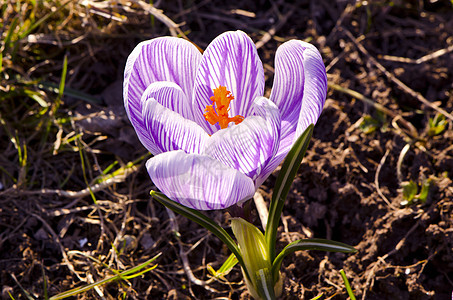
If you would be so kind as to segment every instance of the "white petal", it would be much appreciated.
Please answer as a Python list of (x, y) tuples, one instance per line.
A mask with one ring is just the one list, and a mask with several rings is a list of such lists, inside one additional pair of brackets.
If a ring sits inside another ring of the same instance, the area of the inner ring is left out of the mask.
[(151, 83), (159, 81), (168, 81), (173, 82), (180, 86), (188, 98), (191, 98), (196, 71), (201, 60), (201, 54), (193, 44), (181, 38), (169, 37), (160, 37), (142, 42), (136, 46), (129, 56), (126, 65), (124, 75), (124, 98), (127, 110), (127, 102), (139, 101), (143, 92)]
[(164, 82), (156, 82), (150, 85), (145, 91), (143, 95), (141, 101), (146, 100), (150, 98), (154, 98), (158, 103), (167, 108), (179, 114), (186, 119), (192, 120), (192, 113), (190, 101), (186, 96), (182, 89), (176, 84), (172, 82), (162, 81)]
[(269, 100), (263, 97), (260, 97), (255, 100), (253, 110), (253, 116), (248, 117), (241, 123), (219, 131), (212, 135), (206, 144), (205, 153), (221, 161), (232, 168), (239, 170), (254, 180), (277, 152), (280, 138), (280, 115), (277, 106)]
[(222, 209), (251, 198), (255, 192), (255, 188), (252, 180), (243, 174), (233, 169), (210, 157), (204, 155), (188, 154), (182, 151), (172, 151), (157, 155), (147, 161), (146, 166), (149, 174), (154, 184), (169, 198), (181, 204), (194, 209), (203, 210)]
[[(149, 98), (148, 89), (143, 94), (143, 103), (144, 128), (149, 134), (149, 143), (144, 144), (147, 149), (155, 155), (164, 152), (175, 150), (182, 150), (188, 153), (199, 153), (204, 149), (204, 145), (209, 136), (199, 125), (192, 121), (184, 118), (179, 114), (163, 106), (153, 98)], [(152, 91), (152, 85), (148, 88)]]
[(143, 144), (151, 144), (149, 134), (145, 131), (141, 130), (137, 130), (143, 123), (142, 108), (141, 97), (146, 88), (151, 84), (158, 81), (168, 81), (173, 82), (182, 88), (185, 94), (187, 99), (191, 99), (196, 70), (201, 59), (201, 55), (195, 46), (189, 42), (182, 39), (171, 37), (162, 37), (142, 42), (137, 46), (128, 57), (125, 69), (123, 87), (123, 96), (125, 109), (130, 120), (137, 132), (139, 138)]
[[(315, 124), (320, 115), (326, 98), (327, 84), (327, 80), (325, 68), (320, 54), (314, 45), (298, 40), (291, 40), (281, 45), (277, 50), (275, 61), (275, 73), (274, 82), (270, 98), (279, 107), (282, 118), (282, 139), (289, 139), (293, 142), (311, 123)], [(290, 151), (288, 147), (282, 147), (279, 151), (279, 153)]]
[(275, 61), (275, 72), (274, 83), (271, 94), (270, 99), (277, 104), (281, 112), (282, 123), (281, 128), (281, 142), (277, 153), (273, 159), (268, 163), (265, 169), (256, 181), (257, 186), (263, 182), (283, 160), (291, 148), (294, 142), (311, 123), (315, 124), (320, 115), (326, 98), (327, 86), (327, 80), (325, 68), (321, 56), (316, 47), (306, 42), (295, 40), (291, 40), (281, 45), (277, 50)]
[(263, 95), (264, 89), (264, 70), (253, 41), (242, 31), (235, 31), (233, 32), (225, 32), (212, 41), (204, 53), (196, 76), (193, 99), (193, 106), (194, 120), (204, 128), (211, 134), (220, 129), (217, 124), (213, 126), (206, 122), (203, 116), (206, 106), (212, 104), (210, 97), (213, 96), (213, 89), (224, 86), (230, 91), (235, 98), (230, 104), (230, 117), (237, 115), (248, 116), (251, 112), (252, 103), (255, 98)]

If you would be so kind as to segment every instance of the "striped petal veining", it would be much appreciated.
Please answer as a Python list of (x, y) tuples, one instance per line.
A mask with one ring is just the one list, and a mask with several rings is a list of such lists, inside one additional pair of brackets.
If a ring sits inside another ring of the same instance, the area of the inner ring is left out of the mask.
[[(143, 143), (146, 148), (155, 155), (164, 152), (176, 150), (182, 150), (188, 153), (201, 153), (206, 141), (209, 137), (207, 133), (197, 124), (191, 120), (185, 118), (176, 112), (160, 104), (169, 102), (162, 97), (172, 97), (172, 99), (177, 99), (185, 96), (182, 92), (178, 93), (178, 87), (173, 92), (169, 86), (165, 89), (160, 89), (156, 91), (155, 87), (159, 88), (159, 84), (157, 83), (149, 86), (142, 96), (143, 108), (143, 113), (144, 120), (142, 129), (149, 133), (150, 144)], [(159, 94), (158, 91), (167, 91), (167, 93)]]
[(264, 95), (264, 70), (253, 41), (242, 31), (236, 31), (223, 33), (211, 42), (204, 53), (196, 76), (193, 97), (193, 106), (194, 120), (199, 124), (210, 134), (212, 134), (219, 129), (218, 125), (211, 125), (207, 123), (203, 116), (206, 106), (212, 104), (210, 98), (213, 94), (213, 89), (224, 86), (231, 92), (235, 99), (230, 103), (230, 116), (240, 115), (244, 117), (249, 116), (254, 98)]
[(253, 182), (249, 177), (238, 171), (225, 165), (217, 160), (205, 155), (192, 154), (188, 154), (182, 151), (170, 151), (158, 155), (148, 160), (146, 166), (149, 174), (152, 180), (159, 190), (173, 200), (188, 207), (200, 210), (204, 210), (223, 209), (244, 200), (250, 199), (256, 190)]
[(276, 105), (269, 100), (263, 97), (259, 97), (254, 102), (253, 110), (253, 115), (248, 117), (240, 124), (218, 131), (209, 138), (206, 144), (205, 153), (233, 168), (239, 170), (254, 180), (261, 173), (263, 169), (276, 153), (279, 144), (280, 130), (280, 114)]

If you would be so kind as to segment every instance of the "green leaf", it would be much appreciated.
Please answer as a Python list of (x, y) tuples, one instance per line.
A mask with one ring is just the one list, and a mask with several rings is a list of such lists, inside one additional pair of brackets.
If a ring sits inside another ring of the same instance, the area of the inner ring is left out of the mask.
[(151, 191), (150, 194), (152, 197), (165, 206), (175, 212), (182, 215), (187, 218), (195, 222), (208, 230), (218, 237), (221, 241), (225, 243), (232, 253), (234, 254), (245, 271), (246, 276), (250, 279), (251, 278), (247, 271), (242, 257), (239, 249), (237, 245), (230, 235), (219, 225), (211, 219), (206, 216), (198, 211), (184, 206), (170, 199), (163, 194), (155, 191)]
[(219, 269), (220, 270), (215, 271), (210, 265), (207, 266), (208, 270), (211, 274), (213, 276), (217, 278), (220, 278), (228, 274), (232, 269), (238, 262), (238, 261), (233, 252), (222, 265)]
[(261, 297), (264, 300), (275, 300), (276, 298), (274, 291), (274, 285), (273, 280), (271, 274), (267, 268), (263, 268), (256, 272), (255, 277), (255, 281), (257, 286), (256, 289), (258, 293)]
[(280, 269), (283, 258), (289, 254), (293, 253), (300, 250), (316, 250), (332, 252), (353, 253), (358, 252), (355, 248), (346, 244), (334, 241), (323, 239), (305, 239), (303, 240), (299, 240), (289, 244), (281, 251), (275, 259), (272, 266), (272, 273), (277, 276)]
[(379, 121), (375, 119), (371, 116), (370, 115), (366, 115), (363, 117), (363, 121), (360, 123), (359, 128), (366, 134), (370, 134), (376, 131), (380, 126), (380, 125)]
[(448, 123), (445, 118), (445, 116), (441, 114), (437, 114), (434, 118), (430, 118), (428, 124), (428, 135), (431, 137), (437, 135), (438, 135), (444, 131), (445, 130)]
[(416, 183), (414, 181), (410, 180), (409, 182), (403, 182), (402, 185), (403, 193), (403, 197), (407, 202), (407, 204), (413, 203), (412, 202), (416, 195), (418, 191), (418, 187)]
[(36, 101), (41, 107), (46, 108), (50, 105), (41, 97), (41, 95), (37, 92), (32, 90), (24, 89), (24, 93), (32, 99)]
[[(241, 218), (231, 218), (231, 228), (239, 246), (240, 252), (246, 268), (250, 275), (254, 275), (258, 270), (267, 268), (268, 270), (271, 266), (271, 262), (267, 250), (265, 238), (263, 234), (256, 226)], [(256, 282), (252, 281), (252, 285)]]
[(307, 149), (313, 132), (314, 125), (310, 124), (307, 128), (296, 141), (286, 157), (283, 164), (276, 181), (270, 205), (268, 220), (265, 233), (265, 236), (268, 247), (268, 252), (272, 263), (275, 257), (275, 247), (277, 230), (281, 215), (282, 209), (291, 185)]
[(62, 73), (60, 82), (59, 86), (58, 97), (60, 100), (63, 95), (65, 87), (65, 84), (67, 72), (68, 59), (66, 54), (64, 57)]
[(428, 179), (424, 181), (422, 185), (420, 194), (418, 195), (418, 199), (423, 203), (425, 203), (428, 197), (431, 184), (431, 179)]
[(356, 300), (355, 295), (354, 295), (348, 280), (345, 273), (343, 269), (341, 269), (340, 272), (341, 275), (346, 288), (348, 294), (350, 299), (352, 300)]
[(9, 47), (10, 47), (11, 39), (13, 36), (14, 30), (16, 29), (17, 21), (18, 23), (18, 19), (16, 16), (12, 21), (10, 25), (10, 27), (4, 41), (3, 45), (2, 55), (4, 55), (5, 57)]

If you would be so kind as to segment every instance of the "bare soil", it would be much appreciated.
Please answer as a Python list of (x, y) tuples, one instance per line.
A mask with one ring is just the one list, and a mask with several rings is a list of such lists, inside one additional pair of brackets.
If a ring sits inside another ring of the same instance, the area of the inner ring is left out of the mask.
[[(272, 85), (274, 53), (281, 43), (292, 38), (307, 40), (317, 46), (324, 58), (330, 86), (324, 110), (315, 128), (314, 136), (286, 202), (279, 231), (279, 249), (297, 239), (310, 237), (327, 238), (355, 246), (359, 252), (353, 255), (318, 252), (298, 252), (284, 260), (282, 270), (285, 277), (283, 299), (310, 299), (323, 292), (325, 299), (348, 299), (339, 271), (344, 268), (357, 299), (451, 299), (453, 287), (453, 135), (451, 115), (447, 116), (446, 129), (438, 135), (428, 136), (428, 122), (441, 108), (450, 114), (453, 110), (453, 9), (450, 1), (394, 1), (392, 7), (388, 1), (362, 1), (361, 5), (351, 1), (295, 1), (294, 5), (281, 1), (226, 1), (209, 0), (196, 2), (176, 1), (154, 1), (164, 14), (177, 23), (188, 38), (204, 49), (215, 36), (227, 30), (245, 30), (260, 47), (259, 52), (265, 66), (268, 94)], [(30, 166), (25, 170), (19, 166), (17, 153), (3, 126), (0, 130), (2, 178), (3, 189), (0, 193), (0, 285), (3, 299), (9, 299), (8, 291), (17, 299), (26, 299), (23, 289), (35, 297), (44, 299), (44, 281), (51, 295), (113, 275), (109, 269), (123, 270), (137, 265), (161, 252), (157, 268), (126, 283), (113, 283), (80, 295), (76, 299), (120, 299), (124, 293), (126, 299), (250, 299), (243, 285), (240, 271), (237, 267), (223, 280), (212, 280), (206, 285), (197, 285), (209, 279), (207, 263), (217, 269), (230, 254), (219, 240), (204, 229), (180, 216), (175, 219), (158, 203), (150, 200), (149, 191), (155, 188), (146, 173), (143, 160), (122, 180), (94, 193), (96, 205), (89, 193), (72, 195), (57, 193), (53, 191), (80, 191), (86, 188), (79, 152), (71, 142), (53, 152), (59, 131), (51, 131), (48, 145), (39, 144), (41, 136), (28, 136), (32, 129), (20, 127), (20, 109), (1, 114), (20, 129), (18, 135), (27, 139)], [(88, 183), (115, 160), (121, 165), (145, 155), (146, 151), (137, 140), (122, 107), (121, 79), (126, 57), (140, 40), (170, 34), (167, 26), (147, 13), (133, 15), (121, 11), (128, 18), (121, 23), (95, 15), (101, 30), (89, 32), (82, 42), (62, 46), (38, 45), (33, 47), (47, 47), (53, 61), (34, 74), (58, 83), (64, 54), (69, 54), (67, 86), (95, 96), (100, 101), (95, 104), (65, 95), (57, 114), (76, 117), (70, 128), (81, 136)], [(402, 183), (411, 180), (419, 184), (429, 179), (431, 184), (427, 201), (403, 206)], [(260, 190), (265, 199), (269, 200), (278, 169), (264, 184)], [(207, 213), (227, 229), (228, 213), (220, 211)], [(24, 181), (14, 183), (3, 174), (5, 170)], [(362, 100), (361, 95), (389, 110), (384, 111)], [(360, 93), (352, 96), (339, 89), (337, 85)], [(198, 282), (187, 276), (188, 266)], [(70, 132), (65, 129), (59, 137), (68, 138)], [(373, 124), (368, 133), (364, 121)], [(106, 265), (92, 261), (88, 256), (95, 258)], [(406, 154), (401, 153), (407, 144), (409, 148)], [(404, 125), (410, 123), (415, 131)]]

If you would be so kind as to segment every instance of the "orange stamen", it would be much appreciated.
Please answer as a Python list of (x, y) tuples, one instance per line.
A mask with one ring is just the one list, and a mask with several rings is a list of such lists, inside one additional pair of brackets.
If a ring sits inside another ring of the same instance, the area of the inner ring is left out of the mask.
[(244, 118), (243, 116), (237, 115), (231, 118), (228, 115), (230, 102), (235, 98), (224, 86), (220, 86), (213, 90), (214, 96), (210, 97), (213, 103), (212, 105), (207, 105), (205, 109), (204, 118), (212, 125), (218, 123), (221, 129), (227, 128), (230, 122), (234, 122), (236, 125), (242, 122)]

